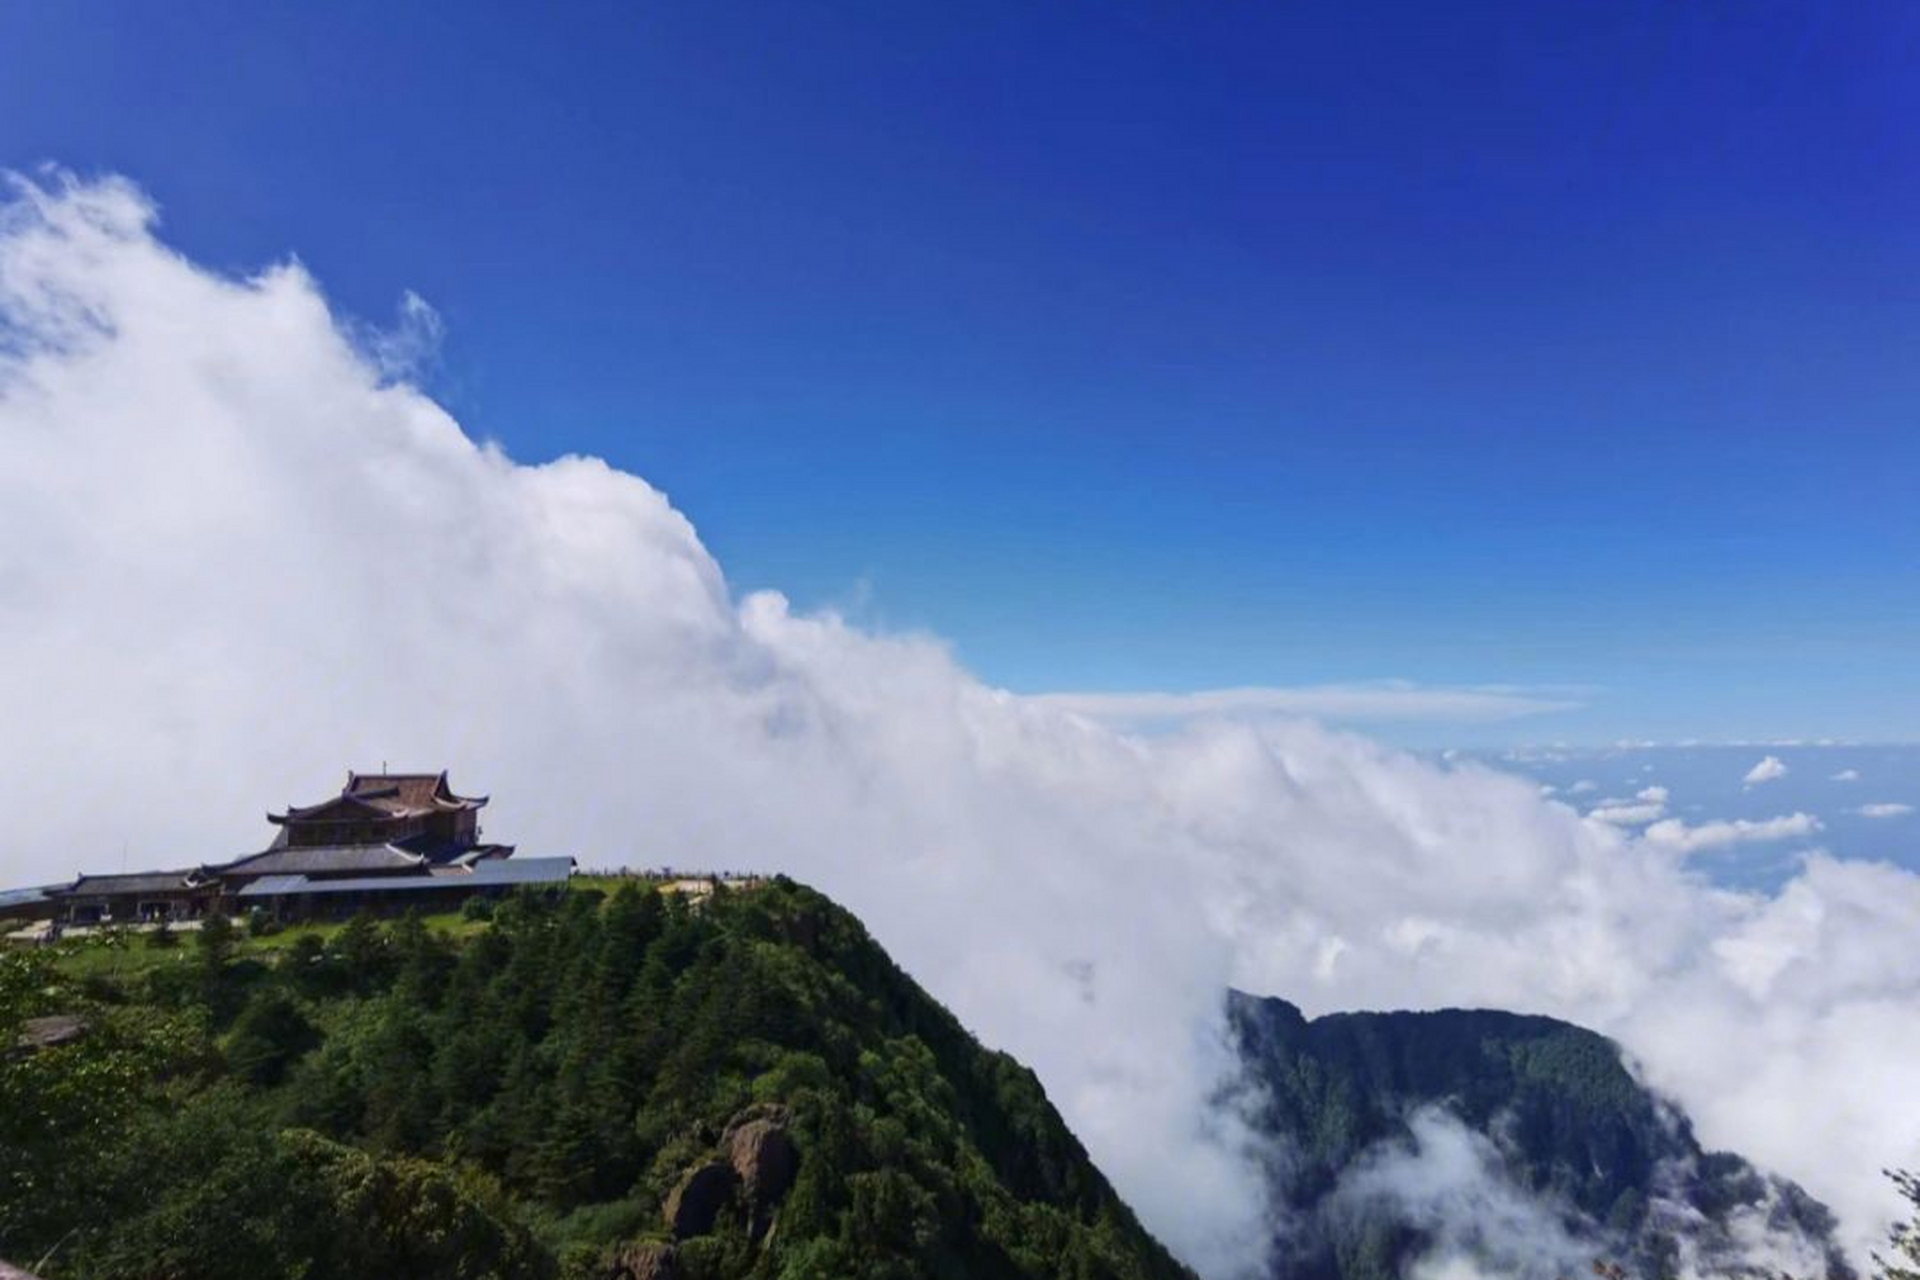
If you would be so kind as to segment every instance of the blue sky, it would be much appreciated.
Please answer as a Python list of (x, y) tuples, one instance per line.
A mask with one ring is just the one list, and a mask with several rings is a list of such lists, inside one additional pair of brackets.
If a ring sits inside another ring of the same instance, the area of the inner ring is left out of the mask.
[(239, 6), (0, 6), (0, 164), (126, 173), (161, 202), (166, 236), (197, 259), (243, 271), (297, 253), (345, 310), (380, 321), (411, 288), (447, 321), (430, 387), (468, 426), (526, 460), (589, 451), (648, 477), (687, 511), (736, 584), (944, 635), (984, 678), (1022, 690), (1168, 690), (1380, 680), (1576, 689), (1580, 709), (1424, 734), (1473, 740), (1920, 735), (1920, 523), (1912, 491), (1920, 468), (1920, 8), (1898, 5), (859, 5)]

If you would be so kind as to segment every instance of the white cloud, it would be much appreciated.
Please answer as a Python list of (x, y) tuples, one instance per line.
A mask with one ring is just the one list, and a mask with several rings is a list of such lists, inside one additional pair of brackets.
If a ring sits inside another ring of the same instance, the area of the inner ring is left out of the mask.
[(1588, 794), (1598, 790), (1598, 784), (1591, 779), (1584, 779), (1574, 782), (1568, 789), (1568, 793), (1573, 795)]
[(1665, 812), (1665, 806), (1656, 804), (1614, 803), (1595, 807), (1586, 815), (1592, 820), (1617, 826), (1628, 827), (1647, 824), (1661, 817)]
[[(1424, 1251), (1407, 1269), (1408, 1280), (1541, 1280), (1592, 1273), (1595, 1259), (1617, 1259), (1622, 1241), (1549, 1188), (1523, 1189), (1512, 1179), (1503, 1131), (1513, 1114), (1494, 1121), (1492, 1138), (1467, 1126), (1446, 1106), (1426, 1105), (1408, 1115), (1406, 1139), (1381, 1142), (1361, 1155), (1345, 1172), (1328, 1201), (1333, 1214), (1371, 1219), (1381, 1211), (1423, 1233)], [(1677, 1238), (1671, 1273), (1694, 1280), (1743, 1273), (1810, 1276), (1826, 1274), (1828, 1258), (1783, 1215), (1776, 1215), (1778, 1188), (1767, 1184), (1753, 1203), (1726, 1210), (1725, 1228)], [(1684, 1161), (1658, 1164), (1649, 1178), (1656, 1190), (1649, 1207), (1654, 1221), (1674, 1226), (1699, 1222), (1700, 1209), (1660, 1190), (1683, 1182), (1690, 1170)], [(1661, 1123), (1676, 1123), (1663, 1106)]]
[(1095, 692), (1043, 694), (1031, 699), (1038, 704), (1102, 720), (1126, 724), (1256, 716), (1290, 716), (1351, 723), (1414, 721), (1482, 723), (1577, 708), (1579, 703), (1506, 688), (1452, 688), (1421, 686), (1404, 680), (1372, 683), (1297, 687), (1246, 687), (1184, 692)]
[(1863, 804), (1854, 811), (1861, 815), (1870, 818), (1888, 818), (1905, 816), (1914, 812), (1914, 806), (1909, 804), (1893, 802)]
[(1521, 1190), (1507, 1174), (1503, 1158), (1494, 1144), (1442, 1107), (1426, 1105), (1409, 1116), (1407, 1142), (1384, 1144), (1365, 1153), (1343, 1176), (1331, 1199), (1334, 1212), (1371, 1218), (1384, 1209), (1427, 1236), (1427, 1248), (1409, 1267), (1410, 1280), (1499, 1280), (1588, 1274), (1600, 1249), (1568, 1232), (1564, 1208)]
[(979, 1035), (1030, 1062), (1089, 1149), (1154, 1229), (1213, 1274), (1230, 1274), (1263, 1229), (1259, 1186), (1239, 1158), (1245, 1135), (1206, 1105), (1226, 1069), (1219, 992), (1228, 981), (1324, 1009), (1490, 1005), (1563, 1015), (1616, 1035), (1695, 1115), (1706, 1143), (1744, 1150), (1833, 1200), (1863, 1241), (1893, 1206), (1876, 1173), (1920, 1147), (1910, 1064), (1920, 1060), (1919, 878), (1815, 858), (1777, 899), (1714, 891), (1664, 848), (1540, 798), (1532, 783), (1464, 762), (1450, 767), (1298, 721), (1214, 719), (1143, 737), (979, 684), (930, 638), (877, 635), (763, 592), (737, 599), (685, 516), (642, 480), (585, 457), (526, 467), (469, 440), (442, 409), (367, 356), (297, 265), (238, 281), (204, 272), (155, 241), (138, 191), (102, 183), (22, 191), (0, 218), (0, 632), (0, 725), (0, 797), (10, 823), (0, 882), (34, 883), (121, 861), (182, 865), (256, 847), (262, 808), (313, 797), (354, 764), (451, 765), (457, 782), (495, 794), (488, 829), (532, 852), (574, 852), (587, 862), (781, 868), (834, 894)]
[(1670, 793), (1664, 786), (1649, 786), (1640, 790), (1630, 799), (1610, 798), (1599, 801), (1586, 815), (1592, 820), (1622, 827), (1643, 825), (1661, 817), (1665, 814)]
[(1746, 787), (1752, 787), (1784, 777), (1789, 771), (1788, 767), (1778, 756), (1768, 755), (1751, 768), (1742, 781)]
[(1838, 782), (1849, 782), (1859, 780), (1861, 774), (1856, 770), (1848, 767), (1832, 775), (1830, 780)]
[(1668, 819), (1649, 826), (1644, 834), (1646, 840), (1654, 844), (1687, 853), (1716, 849), (1742, 844), (1771, 842), (1814, 834), (1823, 829), (1818, 817), (1801, 811), (1792, 814), (1763, 820), (1718, 820), (1691, 826), (1679, 819)]

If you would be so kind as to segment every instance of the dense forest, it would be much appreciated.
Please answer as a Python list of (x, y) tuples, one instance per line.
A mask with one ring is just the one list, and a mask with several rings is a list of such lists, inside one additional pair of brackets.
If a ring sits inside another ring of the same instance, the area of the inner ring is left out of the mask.
[[(1333, 1014), (1309, 1020), (1287, 1001), (1233, 993), (1229, 1009), (1258, 1092), (1258, 1124), (1287, 1156), (1269, 1171), (1277, 1205), (1272, 1274), (1296, 1280), (1389, 1280), (1442, 1253), (1509, 1275), (1587, 1274), (1596, 1261), (1642, 1278), (1679, 1275), (1851, 1277), (1828, 1210), (1791, 1182), (1760, 1172), (1735, 1153), (1703, 1151), (1684, 1115), (1636, 1081), (1612, 1040), (1552, 1018), (1483, 1010)], [(1422, 1130), (1447, 1143), (1441, 1150), (1422, 1149)]]
[(98, 964), (102, 942), (0, 956), (0, 1218), (0, 1255), (49, 1276), (136, 1280), (369, 1277), (560, 1278), (1100, 1277), (1145, 1280), (1189, 1274), (1149, 1237), (1087, 1158), (1026, 1068), (983, 1047), (885, 957), (856, 920), (810, 889), (779, 880), (693, 902), (635, 881), (508, 900), (453, 922), (367, 919), (260, 940), (221, 919), (191, 936), (121, 939), (128, 963)]

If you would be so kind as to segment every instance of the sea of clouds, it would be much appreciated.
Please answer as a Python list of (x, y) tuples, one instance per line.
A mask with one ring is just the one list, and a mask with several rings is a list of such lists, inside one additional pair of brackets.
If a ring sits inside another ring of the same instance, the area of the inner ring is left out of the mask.
[(1434, 762), (1293, 718), (1199, 716), (1154, 733), (1127, 732), (1094, 712), (988, 688), (931, 637), (878, 634), (763, 592), (736, 598), (686, 516), (642, 479), (581, 456), (529, 467), (468, 436), (400, 368), (432, 314), (379, 342), (342, 320), (298, 264), (238, 279), (190, 263), (155, 237), (153, 207), (128, 182), (17, 179), (0, 212), (0, 799), (10, 819), (0, 882), (52, 882), (84, 870), (220, 860), (263, 843), (262, 808), (312, 800), (351, 766), (452, 767), (456, 786), (495, 792), (489, 829), (532, 853), (574, 853), (584, 863), (782, 870), (819, 886), (859, 913), (889, 950), (984, 1039), (1030, 1062), (1096, 1159), (1157, 1233), (1211, 1275), (1232, 1275), (1258, 1258), (1265, 1198), (1240, 1125), (1209, 1102), (1232, 1068), (1220, 1011), (1228, 983), (1323, 1010), (1482, 1005), (1561, 1015), (1612, 1034), (1695, 1118), (1704, 1142), (1737, 1149), (1833, 1203), (1863, 1250), (1895, 1207), (1879, 1169), (1920, 1160), (1920, 878), (1894, 867), (1814, 856), (1775, 894), (1718, 889), (1690, 865), (1700, 840), (1586, 816), (1523, 778), (1480, 764)]

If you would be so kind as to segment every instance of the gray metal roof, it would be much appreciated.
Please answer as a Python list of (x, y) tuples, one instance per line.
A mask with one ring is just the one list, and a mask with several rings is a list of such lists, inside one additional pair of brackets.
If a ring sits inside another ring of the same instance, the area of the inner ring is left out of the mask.
[(575, 865), (575, 859), (569, 856), (490, 858), (473, 864), (471, 870), (463, 873), (436, 871), (434, 878), (466, 884), (497, 884), (506, 885), (556, 882), (567, 880)]
[(402, 876), (379, 876), (315, 881), (304, 875), (277, 875), (262, 878), (239, 890), (238, 897), (302, 896), (374, 891), (397, 892), (444, 890), (456, 891), (490, 887), (565, 883), (575, 864), (571, 857), (529, 857), (486, 860), (476, 864), (470, 872), (443, 872)]
[(265, 876), (244, 887), (239, 891), (238, 896), (274, 896), (298, 891), (310, 882), (306, 876), (294, 874)]
[(67, 886), (58, 885), (25, 888), (0, 891), (0, 909), (47, 901), (50, 894)]

